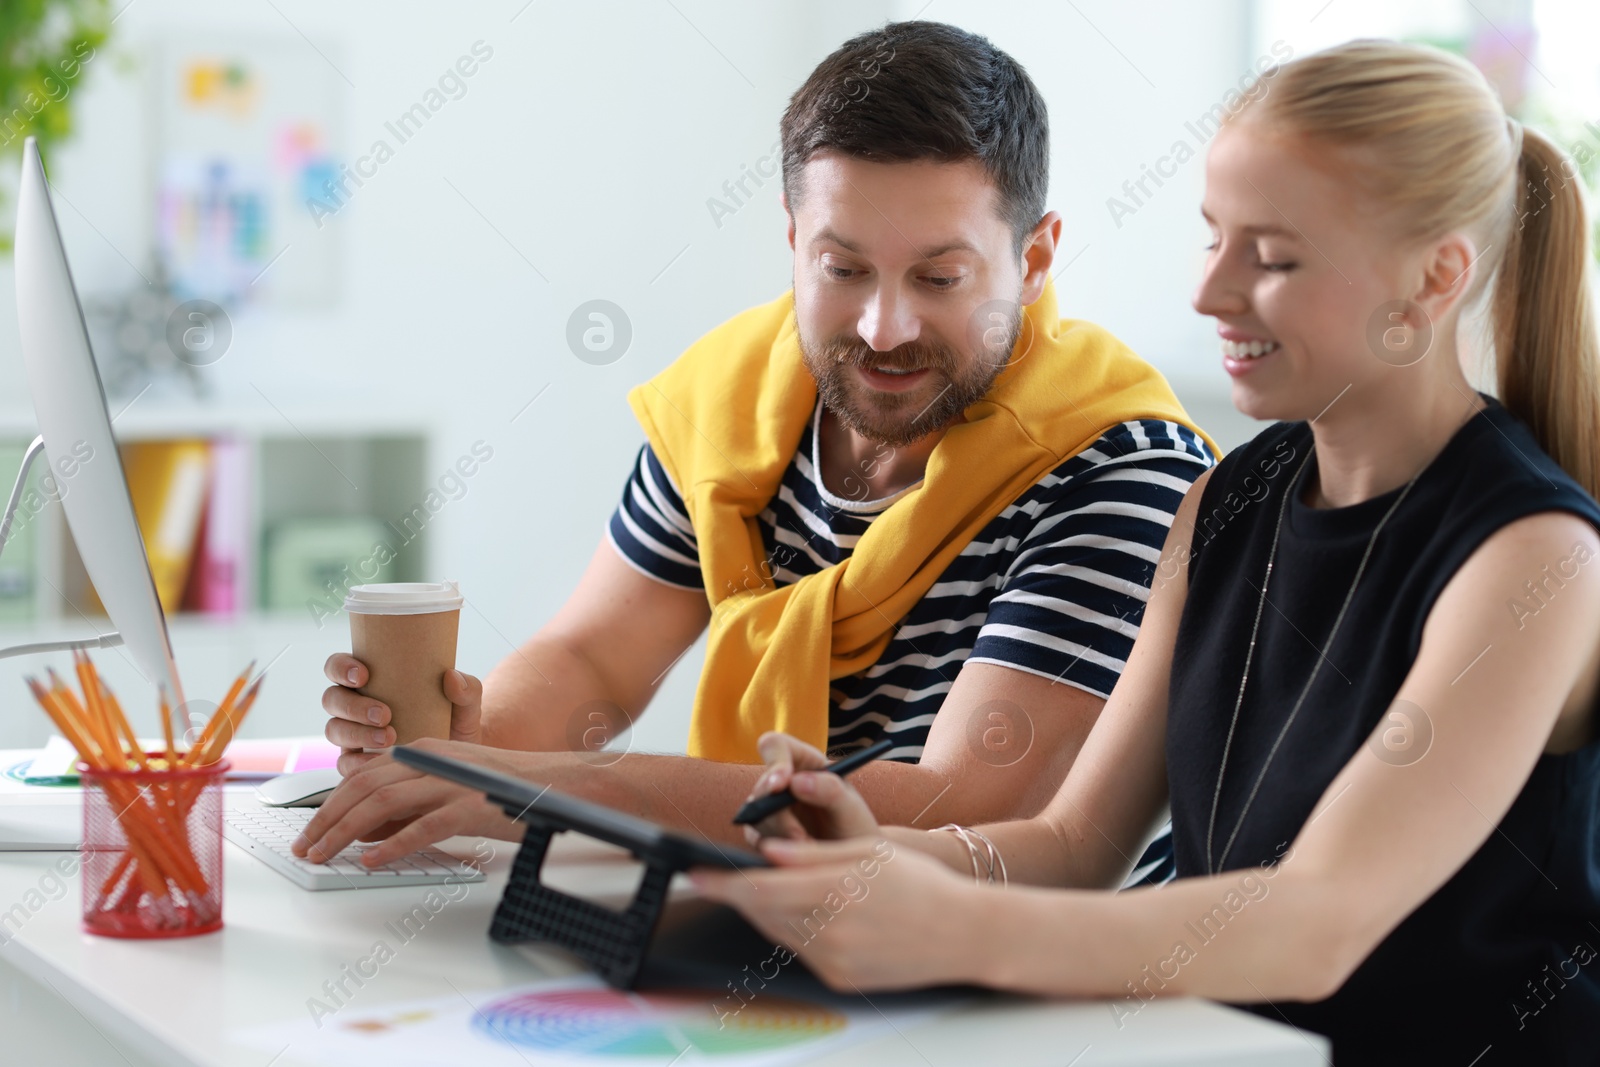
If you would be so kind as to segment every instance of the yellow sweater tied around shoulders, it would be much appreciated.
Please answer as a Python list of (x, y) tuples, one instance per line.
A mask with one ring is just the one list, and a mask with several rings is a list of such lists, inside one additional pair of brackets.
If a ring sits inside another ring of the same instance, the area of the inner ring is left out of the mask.
[(868, 669), (881, 655), (898, 625), (978, 532), (1047, 473), (1123, 421), (1147, 417), (1194, 426), (1162, 376), (1107, 331), (1086, 322), (1059, 319), (1053, 285), (1049, 284), (1028, 308), (1012, 358), (985, 396), (947, 429), (928, 459), (924, 479), (873, 520), (848, 559), (782, 587), (775, 587), (758, 518), (777, 491), (816, 406), (816, 382), (803, 364), (793, 312), (793, 293), (742, 313), (708, 333), (656, 377), (631, 391), (628, 399), (655, 453), (682, 496), (696, 536), (705, 590), (712, 610), (706, 656), (695, 700), (689, 754), (721, 762), (760, 763), (755, 742), (768, 729), (789, 733), (823, 750), (827, 747), (830, 681)]

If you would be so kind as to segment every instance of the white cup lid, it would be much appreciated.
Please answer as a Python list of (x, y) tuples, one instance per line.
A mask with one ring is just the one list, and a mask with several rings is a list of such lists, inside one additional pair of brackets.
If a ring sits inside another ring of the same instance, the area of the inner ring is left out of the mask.
[(456, 582), (449, 580), (436, 583), (384, 583), (351, 586), (344, 602), (344, 611), (361, 614), (392, 615), (424, 614), (459, 609), (464, 602)]

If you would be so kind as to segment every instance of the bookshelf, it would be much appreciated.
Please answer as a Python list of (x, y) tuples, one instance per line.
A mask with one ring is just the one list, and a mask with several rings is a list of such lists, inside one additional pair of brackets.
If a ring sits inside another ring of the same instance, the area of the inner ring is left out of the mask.
[[(264, 700), (248, 733), (320, 733), (320, 711), (306, 707), (323, 689), (319, 668), (326, 653), (347, 645), (347, 625), (338, 607), (346, 566), (350, 582), (431, 580), (436, 526), (424, 503), (435, 483), (431, 454), (437, 434), (427, 419), (311, 406), (156, 404), (144, 398), (117, 414), (113, 426), (121, 452), (174, 442), (204, 442), (211, 451), (203, 486), (203, 518), (191, 527), (196, 556), (220, 516), (231, 525), (232, 560), (211, 574), (225, 574), (230, 594), (202, 601), (195, 595), (200, 566), (186, 567), (182, 597), (166, 612), (174, 649), (192, 701), (215, 696), (250, 658), (263, 665), (286, 656), (273, 681), (278, 700)], [(44, 491), (45, 460), (41, 456), (30, 479), (36, 512), (25, 497), (11, 541), (0, 552), (0, 645), (78, 637), (110, 628), (78, 556), (60, 504)], [(37, 431), (31, 408), (0, 408), (0, 479), (8, 493), (23, 450)], [(22, 712), (0, 719), (0, 748), (40, 743), (48, 732), (43, 717)], [(52, 663), (60, 670), (65, 656), (0, 659), (0, 693), (26, 693), (19, 678)], [(119, 672), (128, 693), (143, 687), (119, 649), (95, 654), (114, 689)], [(132, 486), (142, 532), (153, 557), (158, 534)], [(72, 492), (71, 477), (58, 477), (59, 491)], [(380, 539), (391, 551), (373, 552)]]

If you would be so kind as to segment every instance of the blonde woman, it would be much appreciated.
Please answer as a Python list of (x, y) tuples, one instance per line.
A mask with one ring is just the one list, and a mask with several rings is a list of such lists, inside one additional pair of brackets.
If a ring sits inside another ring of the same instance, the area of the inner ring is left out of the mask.
[[(1584, 208), (1571, 164), (1547, 139), (1508, 118), (1485, 80), (1466, 63), (1431, 49), (1364, 40), (1293, 61), (1217, 136), (1209, 151), (1203, 212), (1215, 236), (1193, 304), (1216, 321), (1238, 409), (1277, 422), (1196, 482), (1178, 514), (1129, 664), (1057, 797), (1038, 818), (973, 828), (881, 829), (846, 780), (818, 772), (823, 756), (783, 735), (764, 736), (762, 793), (791, 785), (803, 803), (762, 828), (775, 871), (696, 875), (704, 893), (732, 904), (842, 990), (970, 981), (1028, 993), (1108, 997), (1120, 1021), (1157, 995), (1192, 994), (1241, 1004), (1331, 1037), (1337, 1063), (1578, 1064), (1600, 1057), (1600, 758), (1595, 708), (1600, 687), (1600, 396)], [(1111, 893), (1170, 804), (1179, 879), (1164, 887)], [(1497, 362), (1497, 401), (1470, 386), (1460, 356), (1463, 312), (1487, 307)]]

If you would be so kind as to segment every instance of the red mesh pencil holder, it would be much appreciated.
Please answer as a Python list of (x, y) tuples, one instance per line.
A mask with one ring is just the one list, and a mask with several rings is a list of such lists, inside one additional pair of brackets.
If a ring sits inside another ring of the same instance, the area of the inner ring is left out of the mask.
[(210, 932), (222, 927), (222, 853), (223, 779), (229, 763), (222, 761), (200, 768), (154, 769), (165, 762), (163, 753), (150, 753), (151, 770), (100, 770), (79, 764), (84, 791), (84, 829), (82, 875), (82, 924), (87, 933), (126, 938), (154, 938), (188, 936)]

